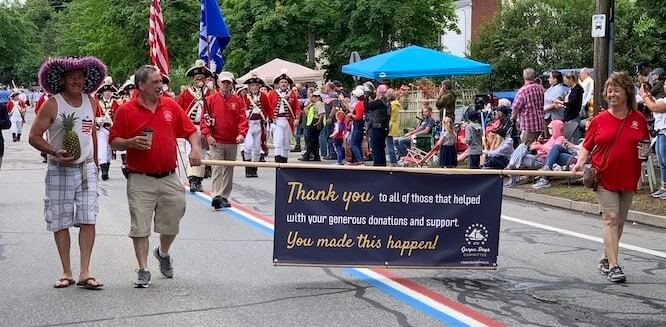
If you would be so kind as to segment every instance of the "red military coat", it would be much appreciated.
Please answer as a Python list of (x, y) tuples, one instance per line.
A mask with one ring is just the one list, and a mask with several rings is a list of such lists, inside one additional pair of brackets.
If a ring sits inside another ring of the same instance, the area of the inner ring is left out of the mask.
[[(287, 95), (289, 106), (292, 109), (284, 108), (289, 114), (288, 120), (293, 133), (294, 129), (294, 119), (300, 119), (301, 114), (301, 110), (299, 100), (297, 94), (293, 91), (289, 91), (289, 94)], [(269, 107), (267, 118), (270, 120), (275, 120), (276, 116), (276, 109), (278, 105), (279, 96), (276, 90), (271, 90), (267, 95)]]

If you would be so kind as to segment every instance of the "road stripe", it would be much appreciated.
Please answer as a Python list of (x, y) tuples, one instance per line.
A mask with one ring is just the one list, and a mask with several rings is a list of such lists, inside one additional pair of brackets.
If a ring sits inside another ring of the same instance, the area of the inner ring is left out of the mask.
[[(596, 242), (603, 243), (603, 239), (602, 238), (576, 232), (547, 225), (529, 221), (517, 218), (504, 215), (501, 215), (502, 219), (538, 228), (562, 234), (571, 236)], [(624, 243), (620, 243), (619, 246), (626, 249), (635, 251), (663, 258), (666, 258), (666, 252), (659, 251), (645, 248), (629, 244)]]
[[(354, 277), (365, 281), (386, 293), (419, 310), (450, 326), (505, 326), (501, 322), (495, 321), (472, 309), (447, 298), (424, 287), (393, 274), (387, 270), (378, 268), (373, 269), (363, 268), (344, 268), (343, 271)], [(271, 219), (251, 209), (245, 208), (237, 202), (233, 201), (231, 208), (222, 209), (222, 211), (268, 234), (273, 235), (275, 225)], [(188, 193), (204, 203), (210, 204), (211, 196), (209, 192), (203, 192), (189, 193), (189, 188), (186, 188)]]

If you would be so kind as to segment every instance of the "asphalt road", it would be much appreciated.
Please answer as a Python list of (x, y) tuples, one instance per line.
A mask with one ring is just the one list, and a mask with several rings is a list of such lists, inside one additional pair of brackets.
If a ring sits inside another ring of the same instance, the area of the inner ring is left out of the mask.
[[(200, 197), (187, 194), (187, 213), (181, 224), (181, 232), (173, 248), (175, 279), (162, 279), (154, 258), (149, 258), (154, 283), (147, 289), (133, 289), (136, 265), (128, 233), (129, 221), (124, 180), (119, 170), (119, 162), (112, 163), (112, 180), (100, 183), (100, 211), (91, 272), (105, 283), (104, 291), (88, 291), (76, 288), (54, 289), (50, 286), (61, 273), (52, 233), (46, 231), (42, 216), (45, 165), (37, 153), (30, 148), (25, 137), (21, 143), (7, 143), (0, 179), (0, 296), (0, 326), (394, 326), (439, 326), (444, 322), (429, 311), (380, 288), (346, 269), (276, 267), (272, 265), (272, 235), (225, 210), (216, 212)], [(666, 246), (664, 230), (636, 225), (626, 226), (623, 242), (638, 248), (621, 250), (621, 259), (630, 282), (614, 286), (596, 271), (601, 245), (595, 238), (600, 234), (598, 218), (569, 211), (504, 199), (500, 241), (499, 269), (495, 271), (437, 270), (391, 270), (395, 274), (503, 324), (515, 326), (666, 326)], [(232, 200), (273, 219), (275, 170), (261, 169), (259, 179), (245, 179), (242, 168), (237, 168)], [(73, 241), (72, 262), (78, 263), (77, 242)]]

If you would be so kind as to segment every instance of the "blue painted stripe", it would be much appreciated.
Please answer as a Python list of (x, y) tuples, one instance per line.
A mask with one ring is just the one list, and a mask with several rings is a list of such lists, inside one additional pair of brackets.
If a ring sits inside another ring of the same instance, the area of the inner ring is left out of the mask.
[(413, 307), (433, 317), (448, 326), (470, 326), (455, 318), (435, 309), (428, 305), (400, 291), (395, 289), (390, 286), (371, 276), (367, 275), (355, 268), (344, 268), (343, 271), (355, 278), (365, 282), (390, 295), (398, 299), (404, 303)]
[[(231, 216), (242, 221), (271, 236), (274, 234), (273, 230), (261, 224), (254, 221), (235, 211), (224, 208), (219, 211)], [(210, 200), (206, 198), (203, 194), (198, 192), (196, 193), (187, 193), (191, 196), (203, 203), (210, 205)]]
[[(453, 317), (433, 308), (426, 304), (404, 293), (395, 289), (375, 278), (365, 274), (354, 268), (343, 268), (342, 271), (359, 280), (366, 282), (387, 294), (396, 298), (404, 303), (417, 309), (428, 315), (433, 317), (448, 326), (453, 326), (457, 327), (470, 326)], [(274, 236), (274, 230), (269, 228), (250, 219), (242, 214), (232, 210), (222, 209), (222, 212), (242, 221), (259, 230), (271, 236)], [(210, 200), (200, 193), (189, 193), (187, 194), (210, 206)]]

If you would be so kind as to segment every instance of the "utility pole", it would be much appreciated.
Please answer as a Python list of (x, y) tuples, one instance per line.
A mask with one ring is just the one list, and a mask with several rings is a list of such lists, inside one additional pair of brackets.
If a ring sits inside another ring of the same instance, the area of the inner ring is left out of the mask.
[[(614, 0), (596, 0), (596, 6), (595, 15), (592, 20), (592, 34), (594, 41), (594, 114), (597, 114), (602, 108), (606, 107), (606, 102), (603, 96), (603, 85), (612, 71), (610, 59), (609, 61), (614, 29), (613, 27), (614, 13)], [(603, 18), (598, 15), (604, 15)]]

